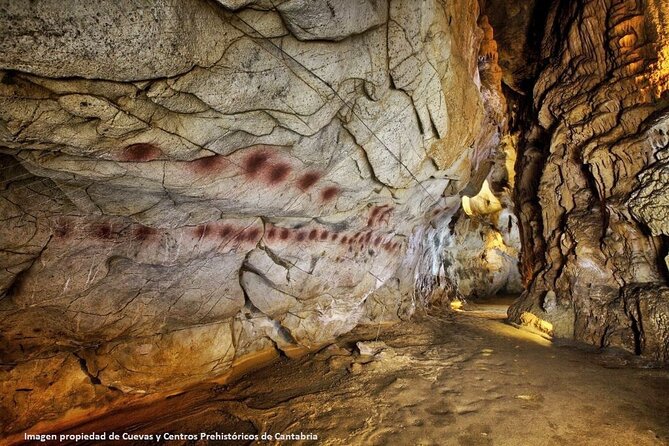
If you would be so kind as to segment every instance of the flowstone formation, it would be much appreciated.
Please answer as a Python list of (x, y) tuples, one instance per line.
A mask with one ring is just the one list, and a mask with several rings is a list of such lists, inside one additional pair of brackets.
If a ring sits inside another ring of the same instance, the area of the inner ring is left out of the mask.
[(666, 26), (669, 4), (659, 0), (644, 2), (612, 1), (553, 2), (545, 12), (546, 20), (544, 36), (539, 55), (538, 77), (529, 94), (534, 106), (534, 124), (525, 125), (519, 155), (516, 195), (523, 249), (521, 269), (529, 289), (509, 311), (510, 319), (522, 323), (534, 323), (560, 337), (574, 338), (598, 346), (618, 346), (662, 362), (669, 360), (669, 302), (666, 291), (667, 269), (664, 259), (667, 254), (667, 153), (669, 149), (669, 105), (667, 91), (669, 38)]
[(480, 15), (478, 23), (482, 36), (478, 57), (478, 64), (484, 108), (486, 116), (472, 160), (475, 168), (467, 185), (460, 193), (460, 199), (453, 198), (448, 212), (441, 213), (432, 211), (433, 217), (427, 225), (418, 229), (422, 255), (418, 269), (422, 272), (417, 281), (418, 297), (424, 306), (438, 305), (456, 299), (471, 299), (493, 296), (498, 293), (518, 294), (522, 289), (522, 281), (518, 266), (520, 243), (518, 220), (514, 214), (513, 192), (515, 185), (515, 170), (517, 136), (511, 133), (507, 117), (508, 108), (502, 85), (503, 71), (500, 66), (498, 49), (493, 30), (486, 15)]
[(87, 4), (19, 1), (0, 1), (0, 78), (0, 135), (1, 167), (0, 288), (0, 420), (4, 431), (17, 431), (41, 419), (56, 417), (69, 408), (109, 402), (120, 392), (144, 393), (172, 389), (222, 373), (239, 359), (266, 348), (281, 351), (318, 345), (363, 323), (395, 320), (411, 315), (417, 301), (427, 300), (435, 288), (434, 265), (442, 265), (445, 244), (425, 235), (443, 232), (461, 205), (460, 192), (475, 196), (487, 174), (503, 128), (498, 66), (490, 61), (490, 35), (474, 2), (341, 1), (153, 0), (144, 2), (104, 1)]

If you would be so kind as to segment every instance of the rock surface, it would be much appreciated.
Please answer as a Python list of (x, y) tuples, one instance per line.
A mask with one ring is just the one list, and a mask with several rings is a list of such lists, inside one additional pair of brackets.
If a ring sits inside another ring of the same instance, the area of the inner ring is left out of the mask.
[(554, 2), (548, 12), (540, 57), (545, 61), (532, 91), (537, 118), (524, 128), (517, 171), (519, 176), (516, 191), (523, 249), (521, 269), (528, 285), (527, 293), (510, 310), (510, 318), (519, 323), (530, 313), (551, 325), (554, 335), (576, 339), (598, 346), (617, 346), (662, 361), (666, 361), (667, 303), (665, 291), (667, 272), (663, 259), (666, 255), (667, 220), (666, 153), (669, 149), (669, 112), (666, 80), (669, 70), (666, 65), (669, 37), (663, 19), (669, 11), (666, 2), (652, 1), (645, 5), (630, 1), (587, 1), (582, 4)]
[[(497, 147), (503, 114), (498, 72), (478, 51), (491, 45), (491, 30), (479, 22), (479, 10), (471, 2), (327, 1), (245, 1), (156, 0), (148, 3), (106, 2), (82, 5), (24, 1), (0, 3), (0, 26), (8, 32), (0, 45), (0, 151), (2, 155), (0, 206), (4, 223), (0, 229), (0, 336), (3, 430), (14, 431), (97, 399), (113, 398), (118, 392), (141, 393), (175, 389), (220, 374), (242, 358), (265, 349), (289, 350), (317, 346), (361, 324), (409, 317), (424, 294), (415, 285), (433, 279), (432, 270), (422, 268), (443, 258), (443, 247), (425, 243), (426, 227), (444, 227), (460, 206), (460, 191), (477, 191), (487, 174), (485, 161)], [(53, 394), (63, 395), (55, 405), (39, 398)], [(40, 372), (33, 387), (25, 383)], [(64, 378), (62, 368), (77, 370)]]
[(0, 128), (0, 431), (15, 432), (76, 407), (90, 407), (121, 395), (174, 391), (220, 374), (261, 351), (290, 354), (318, 346), (360, 325), (408, 319), (416, 309), (460, 297), (481, 297), (528, 288), (508, 312), (512, 321), (599, 346), (618, 346), (662, 363), (668, 360), (667, 277), (669, 129), (669, 36), (663, 19), (669, 12), (663, 0), (635, 1), (527, 2), (520, 6), (501, 0), (478, 2), (375, 0), (356, 1), (178, 0), (131, 1), (86, 3), (0, 1)]
[[(310, 433), (318, 435), (318, 443), (352, 445), (425, 444), (450, 446), (504, 444), (577, 444), (581, 445), (616, 444), (654, 446), (669, 442), (669, 418), (664, 397), (669, 390), (669, 370), (642, 368), (643, 360), (633, 355), (613, 352), (594, 355), (573, 346), (552, 346), (549, 341), (498, 321), (473, 318), (465, 314), (420, 318), (398, 324), (378, 334), (374, 326), (358, 328), (329, 347), (299, 360), (278, 359), (272, 366), (256, 372), (239, 382), (224, 386), (207, 382), (154, 404), (125, 406), (112, 413), (59, 429), (64, 433), (97, 432), (107, 429), (148, 435), (166, 432), (234, 432), (260, 435), (264, 432), (289, 434)], [(374, 356), (359, 355), (350, 347), (361, 339), (386, 346)]]

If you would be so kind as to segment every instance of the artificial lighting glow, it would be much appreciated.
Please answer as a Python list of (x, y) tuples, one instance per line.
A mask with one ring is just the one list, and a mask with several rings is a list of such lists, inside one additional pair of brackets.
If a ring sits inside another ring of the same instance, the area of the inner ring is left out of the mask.
[(485, 247), (486, 251), (497, 249), (504, 251), (506, 247), (501, 233), (497, 231), (487, 231), (485, 238)]
[(655, 27), (658, 37), (658, 60), (651, 68), (650, 81), (654, 88), (656, 94), (659, 98), (664, 92), (669, 91), (669, 28), (666, 21), (669, 16), (669, 4), (664, 0), (650, 0), (648, 4), (648, 10), (651, 17), (651, 21)]
[(542, 319), (531, 313), (527, 312), (523, 312), (520, 319), (522, 325), (533, 328), (537, 329), (542, 332), (550, 336), (554, 335), (553, 334), (553, 325), (549, 322)]
[(481, 188), (475, 197), (463, 196), (462, 199), (462, 205), (463, 209), (468, 216), (479, 215), (486, 215), (498, 212), (502, 209), (501, 201), (492, 193), (488, 181), (484, 180)]
[(463, 303), (463, 302), (459, 300), (455, 300), (449, 303), (452, 310), (457, 311), (462, 311)]

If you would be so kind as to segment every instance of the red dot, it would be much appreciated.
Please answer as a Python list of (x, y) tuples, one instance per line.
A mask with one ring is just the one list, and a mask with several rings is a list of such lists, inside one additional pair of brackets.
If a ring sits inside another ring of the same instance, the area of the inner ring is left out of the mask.
[(106, 239), (112, 239), (114, 235), (113, 229), (111, 224), (100, 224), (98, 225), (97, 225), (94, 232), (97, 237), (97, 238), (105, 240)]
[(208, 174), (217, 172), (221, 170), (228, 165), (228, 161), (222, 155), (214, 155), (200, 158), (189, 162), (188, 165), (192, 171), (198, 174)]
[(123, 149), (122, 156), (122, 161), (141, 162), (145, 162), (154, 160), (162, 156), (162, 151), (155, 145), (147, 143), (136, 143), (128, 146)]
[(298, 181), (298, 187), (305, 191), (309, 189), (321, 178), (321, 174), (317, 172), (308, 172), (300, 177)]
[(316, 239), (318, 235), (318, 231), (316, 229), (312, 229), (309, 234), (309, 238), (310, 240), (314, 240)]
[(136, 227), (133, 232), (133, 236), (135, 240), (145, 241), (157, 232), (154, 228), (149, 227), (141, 225), (141, 226)]
[(54, 226), (53, 231), (55, 236), (61, 238), (65, 237), (69, 232), (70, 230), (70, 226), (67, 221), (58, 221)]
[(321, 191), (321, 197), (323, 201), (329, 201), (339, 194), (340, 191), (338, 187), (331, 186)]
[(266, 153), (262, 152), (255, 152), (247, 157), (244, 163), (244, 169), (247, 174), (251, 176), (254, 176), (263, 169), (270, 157), (270, 155)]
[(200, 225), (196, 227), (194, 231), (195, 235), (198, 239), (207, 237), (208, 236), (213, 232), (211, 227), (207, 224), (203, 224), (205, 225)]
[(256, 239), (260, 235), (260, 231), (258, 228), (254, 228), (252, 229), (247, 231), (246, 238), (246, 240), (251, 241)]
[(233, 230), (231, 226), (227, 225), (225, 225), (220, 229), (219, 234), (221, 238), (225, 238), (229, 236), (232, 232)]
[(277, 184), (285, 180), (289, 173), (291, 169), (289, 165), (281, 163), (283, 164), (278, 164), (272, 167), (269, 172), (268, 177), (270, 184)]

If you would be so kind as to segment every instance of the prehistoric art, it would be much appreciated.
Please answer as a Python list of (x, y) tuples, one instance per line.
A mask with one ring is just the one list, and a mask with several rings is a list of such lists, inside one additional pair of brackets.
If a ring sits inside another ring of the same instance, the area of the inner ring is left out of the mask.
[(666, 444), (669, 440), (669, 5), (666, 0), (529, 1), (473, 0), (0, 0), (0, 442), (68, 444), (337, 444)]

